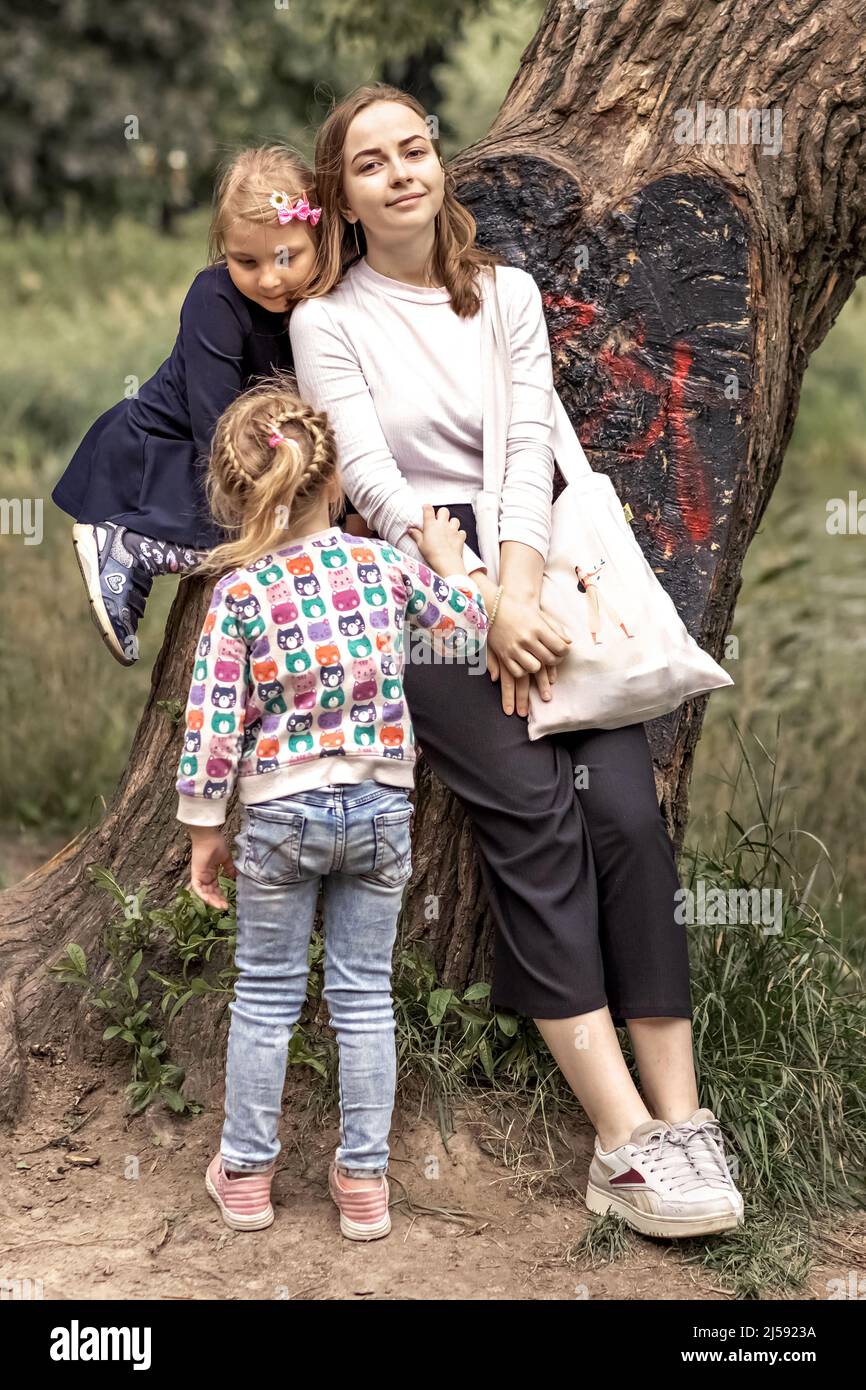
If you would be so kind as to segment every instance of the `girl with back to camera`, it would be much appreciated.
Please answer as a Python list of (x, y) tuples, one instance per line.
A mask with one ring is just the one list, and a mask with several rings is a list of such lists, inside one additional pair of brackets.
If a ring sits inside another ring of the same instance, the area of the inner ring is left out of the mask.
[[(525, 719), (530, 679), (546, 699), (570, 637), (540, 608), (540, 584), (551, 528), (553, 395), (552, 362), (540, 291), (530, 275), (475, 245), (475, 221), (458, 200), (422, 107), (411, 95), (384, 84), (371, 84), (338, 102), (319, 130), (315, 161), (316, 186), (324, 217), (319, 284), (292, 311), (290, 334), (300, 390), (331, 419), (340, 452), (343, 486), (363, 521), (388, 543), (414, 553), (425, 502), (447, 506), (467, 533), (467, 566), (494, 619), (486, 648), (490, 676), (469, 680), (464, 666), (408, 664), (404, 685), (425, 758), (468, 813), (497, 929), (491, 1000), (495, 1008), (531, 1015), (596, 1131), (585, 1200), (592, 1211), (614, 1210), (639, 1231), (670, 1237), (722, 1232), (742, 1220), (743, 1204), (726, 1162), (720, 1122), (698, 1103), (692, 1048), (688, 950), (685, 927), (676, 918), (678, 880), (673, 850), (658, 802), (647, 735), (642, 723), (614, 730), (590, 729), (530, 741)], [(500, 586), (492, 584), (480, 558), (472, 500), (483, 482), (480, 305), (494, 275), (501, 288), (511, 346), (513, 397), (499, 510)], [(630, 1032), (644, 1094), (632, 1082), (615, 1029), (625, 1024)], [(587, 770), (576, 785), (575, 765)]]
[(316, 239), (320, 210), (309, 202), (314, 179), (308, 167), (287, 146), (271, 145), (242, 151), (230, 160), (217, 185), (209, 241), (209, 265), (197, 275), (182, 305), (179, 332), (171, 355), (134, 395), (106, 411), (89, 430), (52, 493), (53, 501), (76, 518), (72, 540), (90, 603), (91, 616), (109, 651), (121, 665), (130, 666), (138, 659), (138, 627), (156, 574), (189, 572), (208, 549), (223, 539), (206, 509), (203, 487), (212, 432), (220, 412), (254, 379), (292, 365), (286, 315), (297, 293), (314, 279)]
[[(303, 403), (285, 381), (275, 379), (244, 393), (221, 415), (214, 437), (206, 488), (212, 513), (229, 537), (202, 562), (200, 573), (219, 573), (195, 655), (177, 783), (179, 816), (192, 838), (191, 886), (208, 904), (225, 909), (217, 871), (237, 878), (236, 980), (228, 1042), (224, 1125), (220, 1149), (208, 1166), (205, 1186), (233, 1230), (259, 1230), (274, 1221), (270, 1190), (280, 1143), (277, 1135), (290, 1032), (303, 1010), (308, 978), (308, 950), (321, 883), (323, 893), (324, 991), (339, 1045), (340, 1144), (328, 1172), (344, 1236), (363, 1241), (389, 1234), (387, 1148), (397, 1075), (390, 963), (404, 886), (411, 873), (410, 820), (415, 757), (414, 734), (403, 694), (404, 621), (414, 636), (428, 635), (440, 658), (483, 667), (487, 620), (480, 594), (462, 567), (465, 534), (444, 509), (425, 507), (418, 538), (426, 565), (377, 538), (359, 539), (334, 526), (343, 509), (335, 440), (325, 417)], [(223, 832), (228, 797), (236, 780), (243, 807), (234, 861)]]

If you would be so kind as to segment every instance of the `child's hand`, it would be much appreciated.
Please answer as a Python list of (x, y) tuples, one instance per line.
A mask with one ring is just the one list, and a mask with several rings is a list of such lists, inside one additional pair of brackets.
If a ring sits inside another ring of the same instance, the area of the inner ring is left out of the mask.
[(219, 908), (225, 908), (229, 905), (219, 889), (218, 869), (222, 868), (225, 877), (236, 878), (236, 873), (227, 841), (220, 826), (198, 826), (188, 825), (192, 846), (190, 888), (208, 905)]
[(463, 556), (463, 545), (466, 539), (466, 532), (460, 528), (459, 518), (451, 516), (447, 508), (441, 506), (435, 514), (432, 504), (424, 503), (423, 508), (423, 519), (422, 528), (410, 527), (408, 533), (416, 543), (429, 566), (442, 576), (454, 573), (466, 574)]

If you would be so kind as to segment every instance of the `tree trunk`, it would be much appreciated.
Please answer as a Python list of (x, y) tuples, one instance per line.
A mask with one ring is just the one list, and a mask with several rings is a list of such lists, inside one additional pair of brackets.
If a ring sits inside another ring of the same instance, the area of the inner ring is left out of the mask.
[[(476, 214), (480, 240), (531, 272), (543, 292), (558, 384), (593, 466), (608, 472), (634, 512), (637, 537), (695, 637), (718, 657), (732, 617), (744, 555), (769, 500), (795, 418), (803, 370), (850, 293), (864, 265), (864, 5), (792, 0), (783, 7), (650, 0), (566, 2), (549, 4), (489, 135), (454, 163), (460, 196)], [(70, 989), (57, 987), (45, 969), (72, 939), (99, 960), (101, 934), (112, 905), (84, 874), (89, 862), (106, 865), (131, 889), (147, 878), (156, 901), (167, 901), (186, 880), (186, 832), (173, 816), (180, 732), (157, 702), (184, 699), (207, 596), (202, 581), (182, 581), (125, 774), (101, 826), (82, 835), (0, 900), (0, 1113), (13, 1117), (23, 1097), (22, 1048), (45, 1038), (83, 1045), (85, 1012)], [(491, 930), (467, 824), (453, 798), (421, 764), (416, 788), (415, 869), (406, 904), (411, 934), (429, 941), (442, 979), (455, 986), (487, 974)], [(660, 796), (677, 845), (686, 826), (688, 777), (705, 707), (700, 699), (650, 727)], [(224, 1039), (224, 1020), (206, 1048), (215, 1057)], [(706, 124), (688, 140), (687, 112)], [(712, 143), (716, 108), (727, 133)], [(746, 125), (764, 107), (763, 127)]]

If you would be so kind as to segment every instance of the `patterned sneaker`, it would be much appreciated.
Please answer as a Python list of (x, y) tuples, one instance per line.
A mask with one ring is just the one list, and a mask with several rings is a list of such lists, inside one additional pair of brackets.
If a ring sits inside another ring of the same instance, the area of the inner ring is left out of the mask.
[(261, 1230), (274, 1222), (274, 1212), (270, 1200), (270, 1188), (276, 1165), (272, 1163), (268, 1169), (251, 1173), (247, 1176), (229, 1177), (224, 1170), (221, 1152), (217, 1153), (206, 1170), (205, 1183), (207, 1191), (219, 1207), (225, 1223), (234, 1230), (244, 1231)]
[(351, 1188), (342, 1185), (336, 1165), (332, 1160), (329, 1170), (329, 1188), (331, 1196), (340, 1211), (340, 1228), (343, 1235), (350, 1239), (362, 1241), (376, 1239), (388, 1235), (391, 1229), (389, 1210), (389, 1183), (384, 1175), (379, 1179), (375, 1188)]
[(110, 652), (121, 665), (130, 666), (137, 661), (139, 653), (137, 630), (153, 581), (152, 576), (139, 567), (134, 556), (123, 544), (124, 527), (107, 521), (98, 524), (77, 523), (72, 530), (75, 553), (88, 594), (92, 619)]
[(125, 528), (123, 540), (125, 548), (131, 553), (137, 566), (142, 570), (152, 576), (163, 574), (184, 574), (195, 567), (208, 552), (204, 550), (197, 550), (191, 547), (152, 537)]
[(733, 1192), (707, 1180), (697, 1171), (688, 1154), (685, 1135), (664, 1121), (648, 1120), (639, 1125), (626, 1143), (609, 1152), (602, 1151), (596, 1138), (594, 1156), (591, 1162), (585, 1201), (590, 1211), (601, 1214), (611, 1209), (635, 1229), (646, 1235), (678, 1238), (712, 1234), (736, 1227), (739, 1220), (739, 1209)]
[(738, 1215), (738, 1219), (742, 1222), (744, 1215), (744, 1205), (742, 1196), (736, 1186), (728, 1165), (720, 1123), (710, 1109), (702, 1108), (692, 1114), (689, 1120), (675, 1123), (672, 1127), (684, 1135), (687, 1153), (695, 1169), (708, 1185), (720, 1191), (726, 1191), (732, 1195)]

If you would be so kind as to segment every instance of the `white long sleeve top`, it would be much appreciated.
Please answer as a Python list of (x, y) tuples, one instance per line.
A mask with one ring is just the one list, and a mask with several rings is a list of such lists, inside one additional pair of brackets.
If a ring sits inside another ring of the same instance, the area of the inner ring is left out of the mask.
[[(361, 259), (327, 296), (303, 301), (293, 311), (289, 327), (299, 393), (317, 409), (326, 410), (337, 441), (344, 491), (371, 528), (389, 543), (416, 557), (421, 555), (406, 528), (421, 525), (423, 504), (471, 503), (483, 484), (481, 314), (463, 319), (453, 311), (446, 287), (419, 287), (381, 275)], [(550, 535), (553, 469), (554, 388), (550, 348), (539, 289), (527, 271), (501, 265), (496, 271), (511, 345), (513, 395), (500, 506), (500, 541), (521, 541), (547, 556)], [(486, 566), (467, 545), (464, 557), (468, 572)]]

